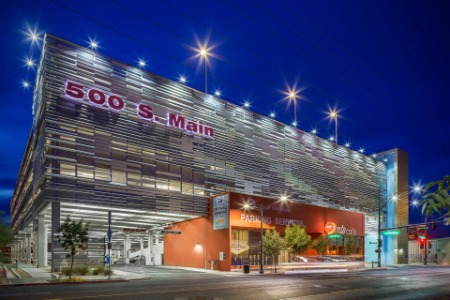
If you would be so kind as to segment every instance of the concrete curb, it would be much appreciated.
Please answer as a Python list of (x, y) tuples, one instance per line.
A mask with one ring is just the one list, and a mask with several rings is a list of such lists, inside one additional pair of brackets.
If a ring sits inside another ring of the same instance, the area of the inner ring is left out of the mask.
[(123, 279), (115, 279), (113, 280), (96, 280), (90, 281), (70, 282), (35, 282), (25, 283), (27, 282), (21, 283), (2, 284), (1, 283), (0, 288), (15, 287), (32, 286), (53, 285), (62, 285), (66, 284), (70, 285), (77, 284), (91, 284), (110, 283), (125, 282), (129, 282), (129, 280)]
[(16, 276), (16, 278), (22, 279), (22, 278), (18, 272), (13, 269), (15, 268), (11, 268), (10, 271), (11, 272)]
[(5, 265), (3, 265), (3, 268), (5, 273), (6, 279), (16, 279), (21, 277), (16, 274), (17, 273), (12, 272), (12, 268), (11, 270)]

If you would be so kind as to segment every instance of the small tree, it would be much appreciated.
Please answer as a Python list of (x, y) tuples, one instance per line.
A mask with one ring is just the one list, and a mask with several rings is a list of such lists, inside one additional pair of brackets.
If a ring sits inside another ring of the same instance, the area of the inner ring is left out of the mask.
[(0, 210), (0, 262), (8, 262), (11, 260), (8, 258), (3, 256), (1, 252), (1, 249), (5, 247), (12, 241), (14, 237), (11, 230), (10, 226), (8, 226), (4, 220), (4, 212)]
[(324, 255), (326, 251), (326, 249), (329, 244), (329, 239), (322, 237), (324, 236), (318, 236), (313, 242), (311, 248), (316, 250), (319, 254)]
[(285, 241), (287, 249), (290, 254), (294, 255), (300, 252), (303, 252), (307, 250), (310, 244), (311, 240), (311, 236), (306, 233), (305, 228), (297, 224), (292, 226), (286, 226), (285, 231)]
[(354, 236), (346, 236), (345, 239), (346, 242), (345, 247), (345, 254), (348, 255), (352, 254), (356, 254), (357, 250), (357, 238)]
[(82, 219), (78, 221), (72, 221), (68, 215), (63, 224), (58, 228), (59, 236), (58, 241), (64, 248), (68, 253), (65, 257), (71, 257), (71, 262), (69, 274), (69, 280), (71, 280), (73, 265), (74, 257), (79, 251), (79, 249), (86, 249), (85, 245), (88, 240), (88, 230), (89, 224), (87, 223), (84, 224)]
[[(423, 199), (420, 204), (422, 205), (422, 215), (426, 215), (431, 216), (435, 213), (442, 215), (440, 218), (449, 217), (450, 215), (450, 176), (444, 176), (443, 179), (433, 182), (426, 185), (423, 192)], [(448, 218), (446, 224), (446, 225), (450, 225), (450, 218)]]
[(277, 264), (275, 260), (279, 255), (281, 251), (284, 247), (284, 241), (283, 239), (275, 229), (276, 228), (271, 228), (273, 229), (266, 230), (263, 237), (263, 248), (264, 254), (271, 256), (272, 256), (273, 262), (274, 267), (275, 265), (275, 272), (277, 272), (276, 268)]

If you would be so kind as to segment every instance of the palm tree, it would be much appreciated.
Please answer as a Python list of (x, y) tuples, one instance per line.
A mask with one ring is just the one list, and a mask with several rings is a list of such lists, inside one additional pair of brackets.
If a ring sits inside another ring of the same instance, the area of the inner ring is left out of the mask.
[[(433, 182), (431, 182), (425, 186), (423, 193), (423, 199), (420, 204), (422, 207), (422, 215), (433, 216), (434, 212), (442, 216), (438, 218), (450, 217), (450, 193), (449, 195), (450, 187), (450, 175), (442, 177), (443, 179)], [(447, 218), (446, 225), (450, 225), (450, 218)]]

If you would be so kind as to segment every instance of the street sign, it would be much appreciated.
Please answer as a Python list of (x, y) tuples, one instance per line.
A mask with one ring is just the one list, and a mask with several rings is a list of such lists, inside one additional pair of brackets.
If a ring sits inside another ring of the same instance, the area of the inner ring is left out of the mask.
[(123, 232), (131, 232), (129, 233), (134, 232), (136, 233), (141, 232), (147, 232), (147, 229), (141, 228), (123, 228)]
[(382, 233), (381, 234), (385, 236), (398, 235), (400, 235), (401, 231), (397, 229), (398, 230), (390, 230), (382, 231)]
[(330, 239), (337, 239), (342, 237), (342, 235), (338, 234), (332, 234), (327, 237)]
[(181, 234), (181, 231), (171, 230), (162, 230), (161, 233), (166, 234)]

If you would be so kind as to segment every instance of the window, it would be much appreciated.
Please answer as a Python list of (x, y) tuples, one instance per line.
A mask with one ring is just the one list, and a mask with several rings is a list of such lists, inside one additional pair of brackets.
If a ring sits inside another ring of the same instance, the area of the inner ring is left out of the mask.
[(112, 170), (112, 178), (111, 182), (119, 184), (121, 184), (125, 185), (126, 183), (126, 173), (123, 171), (116, 170)]
[(60, 174), (62, 175), (71, 176), (75, 176), (75, 165), (67, 163), (60, 162)]

